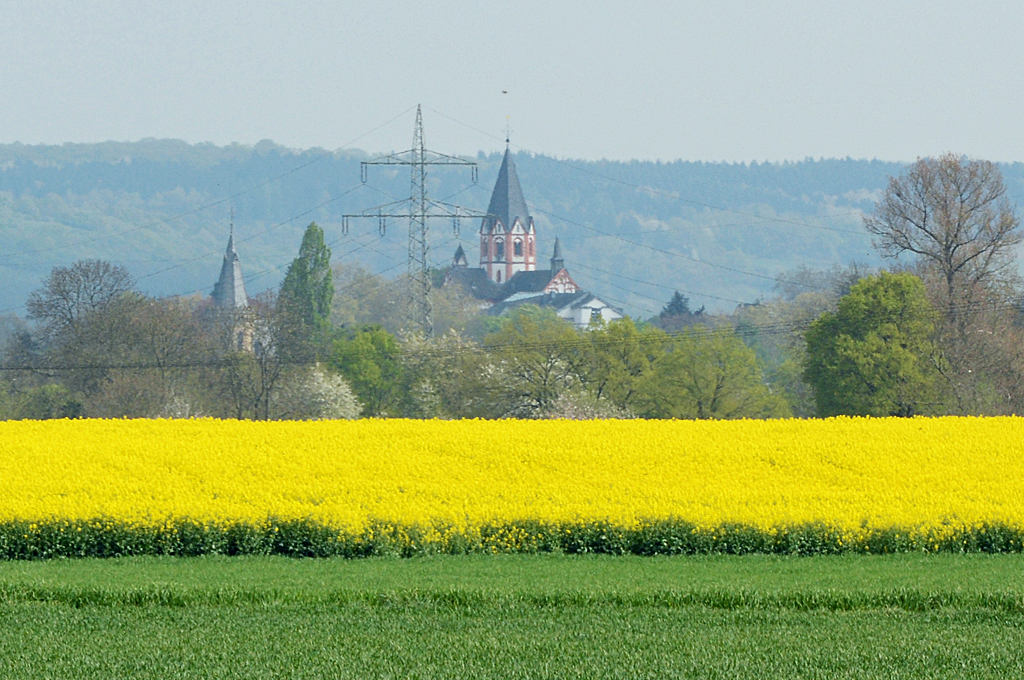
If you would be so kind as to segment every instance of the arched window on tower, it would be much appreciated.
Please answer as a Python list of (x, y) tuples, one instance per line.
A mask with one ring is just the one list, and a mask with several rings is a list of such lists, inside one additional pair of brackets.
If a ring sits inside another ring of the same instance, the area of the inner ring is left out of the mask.
[(502, 274), (500, 270), (498, 270), (497, 273), (496, 277), (496, 281), (497, 283), (501, 283), (502, 279)]
[(504, 243), (502, 240), (497, 240), (495, 247), (496, 255), (495, 259), (498, 261), (504, 261), (505, 258)]
[(534, 242), (532, 238), (530, 238), (528, 244), (528, 248), (529, 256), (533, 257), (535, 255)]
[(514, 243), (514, 256), (519, 257), (523, 257), (523, 246), (522, 241), (516, 240)]

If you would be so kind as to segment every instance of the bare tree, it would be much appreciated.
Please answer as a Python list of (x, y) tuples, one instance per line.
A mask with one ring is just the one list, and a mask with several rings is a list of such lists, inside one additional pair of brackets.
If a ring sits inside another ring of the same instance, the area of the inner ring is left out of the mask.
[(74, 327), (81, 318), (104, 307), (134, 288), (135, 282), (126, 269), (103, 260), (87, 259), (77, 261), (69, 267), (55, 267), (44, 281), (42, 287), (30, 294), (26, 305), (29, 318), (42, 322), (44, 333), (50, 338)]
[(971, 159), (949, 153), (937, 158), (921, 158), (902, 176), (892, 178), (882, 200), (877, 204), (875, 215), (864, 218), (865, 227), (875, 236), (874, 245), (885, 256), (894, 258), (908, 252), (917, 256), (934, 270), (943, 284), (941, 306), (954, 324), (963, 310), (976, 302), (981, 289), (991, 290), (999, 284), (1001, 278), (1011, 273), (1015, 246), (1021, 242), (1020, 221), (1006, 196), (1006, 191), (998, 166), (988, 161)]
[[(211, 360), (211, 348), (193, 312), (193, 301), (177, 298), (155, 299), (137, 295), (125, 295), (101, 311), (93, 313), (81, 322), (82, 331), (75, 334), (79, 342), (61, 348), (64, 363), (85, 359), (97, 365), (93, 371), (99, 377), (94, 390), (88, 390), (88, 384), (77, 382), (89, 396), (86, 405), (89, 416), (116, 417), (153, 417), (179, 413), (195, 414), (193, 376), (203, 371), (206, 363)], [(74, 386), (76, 374), (88, 373), (85, 369), (65, 373), (65, 379)]]
[(884, 256), (895, 258), (907, 252), (918, 257), (907, 269), (924, 280), (930, 300), (943, 317), (936, 322), (936, 338), (944, 360), (936, 365), (946, 379), (951, 394), (950, 409), (960, 413), (995, 413), (1016, 412), (1021, 408), (1023, 376), (1018, 374), (1024, 360), (1015, 339), (1021, 335), (1010, 312), (1018, 295), (1019, 282), (1015, 266), (1016, 247), (1022, 240), (1020, 221), (1008, 199), (999, 168), (990, 162), (950, 154), (918, 160), (903, 176), (892, 178), (874, 216), (865, 218), (865, 226), (875, 237), (874, 245)]
[(297, 368), (303, 362), (282, 350), (294, 344), (294, 337), (301, 329), (296, 328), (292, 315), (279, 313), (276, 294), (269, 292), (252, 298), (245, 309), (217, 320), (219, 329), (214, 332), (220, 336), (217, 378), (220, 392), (226, 397), (227, 414), (238, 419), (269, 420), (272, 416), (272, 405), (289, 370)]

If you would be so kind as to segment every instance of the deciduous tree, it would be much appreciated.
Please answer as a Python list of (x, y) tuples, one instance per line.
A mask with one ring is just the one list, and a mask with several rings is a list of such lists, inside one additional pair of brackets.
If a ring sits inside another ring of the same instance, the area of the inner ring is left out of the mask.
[(403, 368), (400, 345), (395, 337), (382, 328), (378, 327), (366, 327), (334, 341), (331, 359), (332, 368), (340, 373), (352, 388), (363, 407), (362, 415), (369, 417), (401, 415), (403, 396)]
[(1012, 275), (1016, 247), (1021, 241), (1020, 221), (1008, 199), (1000, 171), (994, 163), (964, 157), (950, 153), (937, 158), (919, 159), (903, 176), (891, 178), (886, 192), (876, 206), (875, 214), (865, 218), (864, 225), (875, 237), (875, 245), (884, 256), (896, 258), (907, 252), (915, 255), (936, 272), (942, 283), (940, 303), (947, 318), (955, 323), (977, 298), (981, 289), (992, 289), (998, 286), (1001, 278)]
[(790, 415), (784, 399), (770, 391), (766, 385), (754, 352), (728, 327), (709, 329), (701, 324), (682, 330), (653, 363), (647, 377), (640, 384), (636, 404), (639, 416), (654, 418), (711, 419), (759, 418)]
[(581, 374), (586, 387), (596, 401), (607, 401), (622, 412), (630, 410), (637, 397), (639, 384), (651, 369), (652, 364), (661, 353), (669, 338), (664, 332), (649, 326), (641, 329), (628, 317), (586, 329), (584, 336), (589, 344)]
[(909, 274), (883, 273), (858, 282), (840, 302), (836, 314), (827, 312), (812, 323), (806, 334), (807, 352), (804, 376), (814, 391), (819, 416), (848, 415), (905, 416), (942, 412), (944, 407), (937, 403), (939, 377), (935, 363), (941, 360), (932, 341), (934, 309), (927, 299), (923, 282)]
[(44, 281), (42, 287), (30, 294), (26, 306), (29, 318), (38, 321), (47, 337), (57, 336), (74, 328), (78, 321), (93, 312), (100, 310), (134, 288), (134, 280), (125, 268), (103, 260), (87, 259), (78, 261), (67, 267), (55, 267)]
[(493, 356), (496, 371), (503, 379), (494, 386), (505, 391), (502, 399), (507, 409), (505, 416), (530, 418), (542, 416), (561, 394), (580, 385), (585, 355), (585, 342), (570, 323), (558, 317), (551, 309), (525, 305), (515, 309), (503, 320), (499, 330), (485, 337), (484, 346)]

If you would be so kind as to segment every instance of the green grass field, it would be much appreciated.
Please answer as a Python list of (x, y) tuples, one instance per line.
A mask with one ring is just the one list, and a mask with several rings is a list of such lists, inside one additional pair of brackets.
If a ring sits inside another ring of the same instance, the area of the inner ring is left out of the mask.
[(298, 560), (282, 558), (147, 558), (0, 563), (0, 678), (385, 678), (775, 678), (1024, 678), (1024, 555), (904, 555), (819, 557), (723, 556), (656, 558), (531, 555), (349, 560)]

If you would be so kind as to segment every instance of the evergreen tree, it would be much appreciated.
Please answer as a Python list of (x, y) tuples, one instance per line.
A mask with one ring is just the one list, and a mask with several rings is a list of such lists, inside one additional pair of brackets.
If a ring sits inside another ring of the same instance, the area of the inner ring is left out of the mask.
[(334, 291), (331, 267), (331, 251), (325, 244), (323, 230), (313, 222), (307, 227), (302, 240), (298, 255), (289, 266), (282, 284), (278, 302), (292, 321), (302, 329), (303, 335), (314, 338), (325, 334), (329, 327), (329, 318)]
[(662, 319), (669, 317), (689, 315), (691, 312), (688, 298), (683, 296), (677, 289), (667, 305), (661, 311), (659, 315)]
[(676, 290), (668, 303), (661, 311), (658, 316), (652, 319), (651, 323), (663, 330), (670, 332), (676, 332), (695, 323), (700, 323), (704, 321), (705, 310), (704, 306), (695, 311), (691, 310), (689, 304), (689, 299)]

